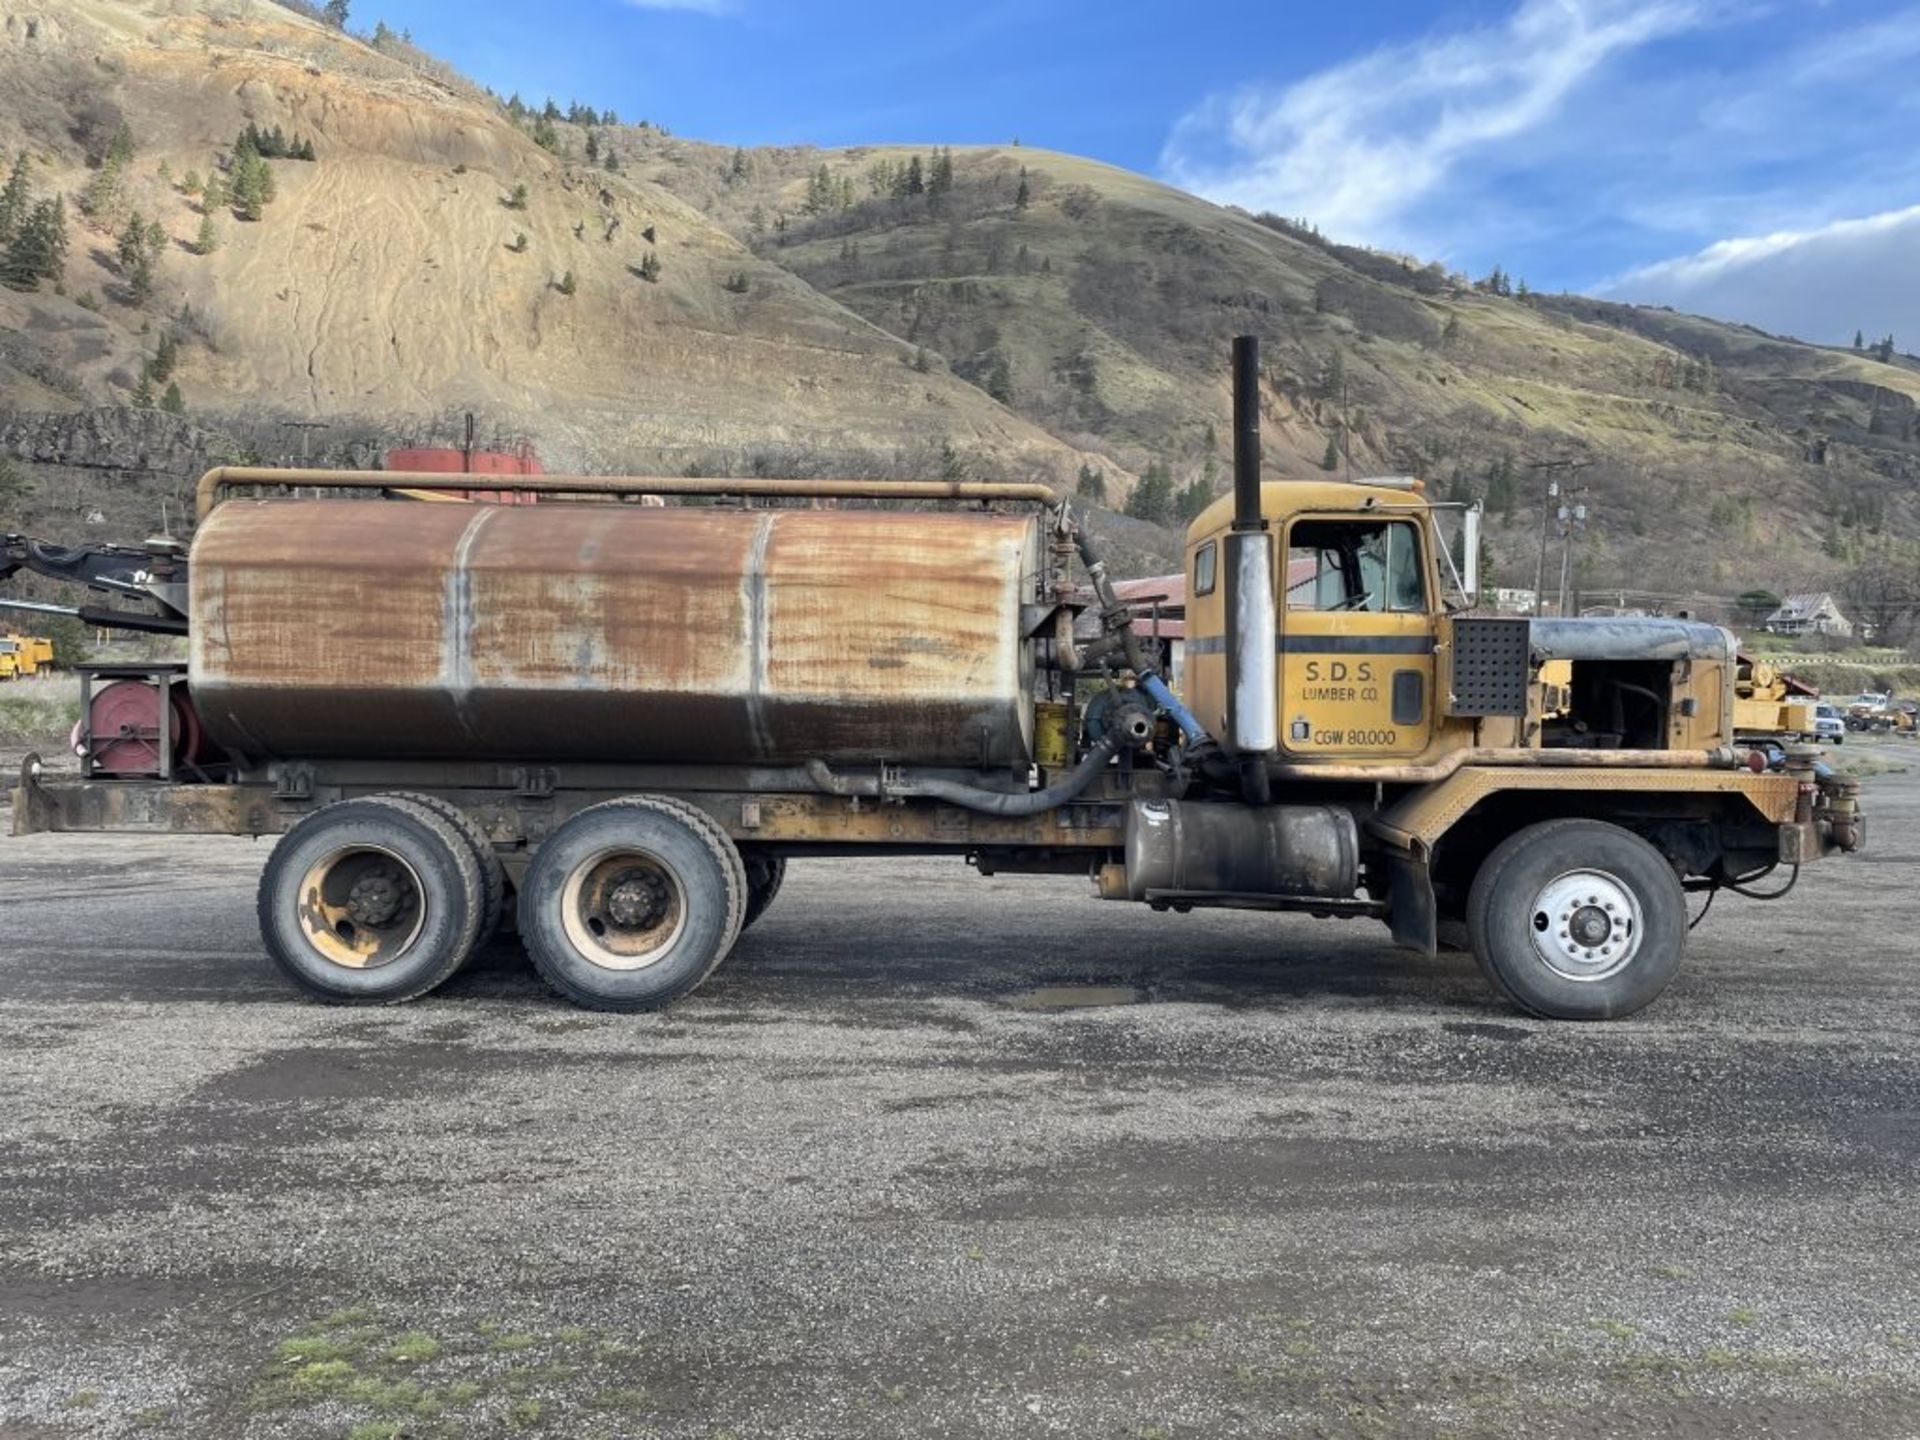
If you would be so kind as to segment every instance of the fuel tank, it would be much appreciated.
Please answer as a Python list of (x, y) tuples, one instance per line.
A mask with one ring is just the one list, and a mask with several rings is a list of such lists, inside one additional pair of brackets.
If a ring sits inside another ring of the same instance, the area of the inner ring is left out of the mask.
[(521, 507), (393, 500), (265, 499), (221, 503), (201, 524), (191, 552), (190, 688), (213, 739), (248, 757), (478, 758), (647, 762), (899, 762), (984, 767), (1026, 763), (1032, 751), (1032, 644), (1023, 637), (1021, 605), (1033, 599), (1040, 567), (1038, 526), (1030, 517), (993, 514), (552, 503)]

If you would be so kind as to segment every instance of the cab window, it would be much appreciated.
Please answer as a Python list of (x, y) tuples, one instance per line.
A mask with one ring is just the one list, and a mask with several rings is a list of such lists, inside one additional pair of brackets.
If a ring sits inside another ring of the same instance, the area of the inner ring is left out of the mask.
[(1289, 534), (1286, 576), (1286, 609), (1298, 611), (1346, 611), (1362, 613), (1399, 613), (1423, 611), (1426, 607), (1417, 527), (1405, 521), (1305, 520), (1294, 523)]
[(1215, 587), (1217, 559), (1216, 542), (1209, 540), (1197, 549), (1194, 560), (1193, 590), (1196, 597), (1211, 594)]

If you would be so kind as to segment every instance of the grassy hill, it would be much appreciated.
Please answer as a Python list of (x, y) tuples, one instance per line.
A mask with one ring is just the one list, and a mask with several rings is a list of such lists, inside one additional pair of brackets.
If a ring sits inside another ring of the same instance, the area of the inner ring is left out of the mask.
[(1827, 584), (1859, 555), (1915, 531), (1919, 378), (1910, 360), (1887, 363), (1695, 317), (1562, 296), (1490, 294), (1435, 266), (1329, 243), (1302, 227), (1223, 209), (1105, 164), (1019, 147), (954, 149), (949, 191), (899, 198), (886, 183), (916, 157), (929, 174), (931, 153), (891, 149), (753, 151), (742, 165), (718, 148), (676, 141), (648, 150), (649, 175), (824, 292), (1003, 396), (1013, 410), (1138, 474), (1157, 461), (1170, 466), (1177, 487), (1223, 488), (1229, 456), (1226, 342), (1242, 330), (1264, 337), (1268, 462), (1285, 472), (1420, 473), (1444, 493), (1485, 498), (1496, 515), (1493, 549), (1505, 583), (1531, 583), (1547, 462), (1571, 462), (1559, 475), (1582, 488), (1595, 518), (1580, 553), (1587, 581), (1675, 592)]
[[(458, 411), (479, 411), (490, 432), (532, 439), (551, 467), (1029, 476), (1100, 490), (1115, 509), (1149, 473), (1195, 502), (1226, 485), (1230, 449), (1227, 338), (1246, 330), (1264, 337), (1267, 461), (1277, 474), (1419, 472), (1445, 494), (1489, 501), (1497, 578), (1531, 584), (1547, 462), (1582, 490), (1594, 517), (1579, 551), (1584, 583), (1673, 594), (1830, 585), (1851, 563), (1916, 533), (1920, 375), (1913, 363), (1800, 344), (1715, 321), (1564, 296), (1489, 293), (1434, 265), (1331, 244), (1302, 227), (1219, 207), (1108, 165), (1024, 147), (729, 150), (636, 125), (533, 123), (405, 45), (352, 40), (267, 0), (64, 0), (54, 17), (0, 31), (0, 148), (28, 148), (42, 192), (85, 193), (123, 120), (137, 141), (121, 209), (158, 217), (165, 235), (153, 297), (135, 305), (114, 247), (118, 215), (76, 233), (58, 293), (0, 291), (0, 406), (20, 413), (128, 403), (162, 333), (179, 340), (178, 386), (193, 418), (241, 430), (252, 454), (377, 453), (377, 438), (452, 439)], [(273, 160), (279, 196), (251, 224), (217, 208), (214, 253), (192, 254), (205, 205), (182, 181), (228, 161), (247, 123), (312, 137), (316, 161)], [(1171, 530), (1128, 537), (1142, 564), (1172, 551)], [(332, 430), (274, 432), (279, 419), (326, 422)]]

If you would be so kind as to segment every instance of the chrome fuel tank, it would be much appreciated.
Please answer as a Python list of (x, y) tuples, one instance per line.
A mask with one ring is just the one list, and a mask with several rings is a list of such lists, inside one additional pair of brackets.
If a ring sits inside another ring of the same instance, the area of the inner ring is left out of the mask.
[(1032, 749), (1032, 645), (1022, 636), (1021, 605), (1033, 599), (1040, 565), (1036, 522), (1018, 515), (551, 503), (526, 506), (327, 499), (228, 500), (203, 520), (191, 552), (191, 688), (208, 731), (249, 757), (480, 758), (649, 762), (904, 762), (985, 767), (1025, 763)]

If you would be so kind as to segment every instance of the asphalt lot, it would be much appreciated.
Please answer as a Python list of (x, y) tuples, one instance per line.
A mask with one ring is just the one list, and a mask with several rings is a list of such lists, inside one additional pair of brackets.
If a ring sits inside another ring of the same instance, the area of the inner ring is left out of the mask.
[(796, 864), (780, 900), (706, 989), (665, 1017), (598, 1017), (547, 999), (510, 944), (429, 1000), (393, 1010), (330, 1010), (294, 998), (260, 959), (251, 909), (264, 844), (0, 837), (0, 1435), (889, 1437), (1920, 1435), (1920, 774), (1920, 749), (1881, 748), (1916, 769), (1869, 781), (1870, 853), (1812, 868), (1785, 903), (1718, 902), (1669, 996), (1634, 1020), (1593, 1028), (1530, 1022), (1501, 1006), (1463, 955), (1426, 963), (1390, 948), (1378, 927), (1263, 915), (1166, 916), (1087, 900), (1081, 881), (978, 877), (955, 860)]

